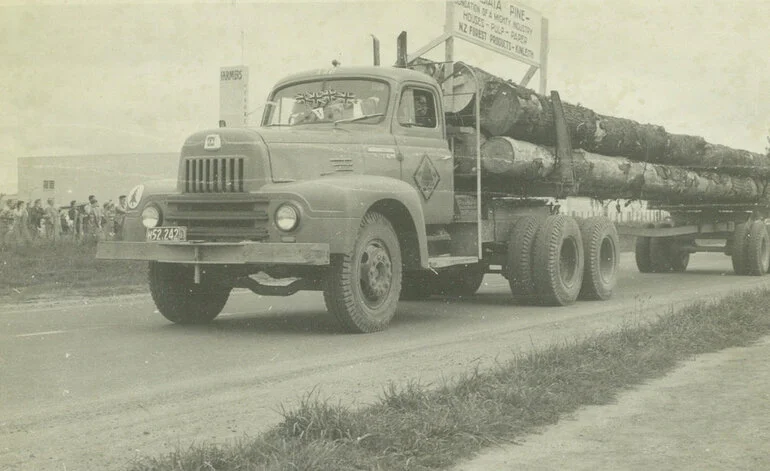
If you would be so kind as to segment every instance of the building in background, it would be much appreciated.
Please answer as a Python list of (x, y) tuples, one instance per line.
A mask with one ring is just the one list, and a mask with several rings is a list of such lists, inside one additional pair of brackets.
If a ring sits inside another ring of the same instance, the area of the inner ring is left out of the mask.
[(54, 196), (58, 205), (66, 205), (71, 201), (86, 202), (89, 195), (95, 195), (100, 202), (112, 201), (117, 202), (119, 195), (128, 193), (131, 188), (140, 183), (161, 180), (176, 180), (179, 157), (178, 153), (144, 153), (140, 154), (122, 154), (22, 157), (18, 159), (18, 188), (17, 197), (26, 200), (45, 199)]

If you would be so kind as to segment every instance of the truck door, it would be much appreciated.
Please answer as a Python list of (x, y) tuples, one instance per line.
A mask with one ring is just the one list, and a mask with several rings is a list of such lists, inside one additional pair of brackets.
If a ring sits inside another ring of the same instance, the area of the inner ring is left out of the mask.
[(416, 188), (421, 196), (426, 224), (445, 224), (452, 222), (453, 212), (453, 159), (445, 135), (444, 118), (439, 112), (436, 90), (420, 84), (406, 84), (402, 86), (393, 126), (393, 130), (401, 161), (401, 178)]

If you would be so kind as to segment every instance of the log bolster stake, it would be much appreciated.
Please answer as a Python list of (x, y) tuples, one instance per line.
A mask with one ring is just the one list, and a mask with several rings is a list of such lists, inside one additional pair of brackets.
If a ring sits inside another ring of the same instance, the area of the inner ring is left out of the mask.
[(557, 91), (551, 91), (551, 98), (554, 116), (554, 121), (556, 140), (556, 163), (558, 171), (559, 180), (557, 186), (557, 198), (566, 196), (569, 192), (574, 191), (574, 186), (576, 185), (573, 154), (570, 135), (561, 100)]

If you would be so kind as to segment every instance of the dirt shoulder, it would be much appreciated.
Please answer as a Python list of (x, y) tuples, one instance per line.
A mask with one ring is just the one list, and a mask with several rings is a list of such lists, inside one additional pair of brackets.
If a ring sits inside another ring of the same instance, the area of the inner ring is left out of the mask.
[(542, 434), (529, 436), (519, 444), (492, 449), (457, 467), (455, 471), (479, 471), (493, 469), (515, 469), (534, 470), (657, 469), (696, 470), (713, 469), (770, 469), (770, 337), (749, 347), (733, 348), (699, 356), (665, 377), (623, 394), (615, 405), (585, 407), (573, 417), (545, 429)]

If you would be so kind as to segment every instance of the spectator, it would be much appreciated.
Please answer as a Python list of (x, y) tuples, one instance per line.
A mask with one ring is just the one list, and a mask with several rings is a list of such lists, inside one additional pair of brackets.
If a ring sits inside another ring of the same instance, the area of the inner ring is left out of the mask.
[(46, 235), (47, 239), (55, 243), (59, 242), (61, 234), (61, 222), (58, 209), (55, 205), (55, 199), (50, 197), (47, 201), (47, 206), (45, 210), (45, 221)]
[(13, 227), (12, 236), (17, 246), (18, 245), (25, 245), (30, 242), (29, 226), (29, 214), (26, 208), (26, 204), (23, 200), (19, 200), (16, 204), (16, 206), (13, 212)]
[(90, 233), (86, 235), (90, 237), (92, 241), (96, 242), (103, 239), (102, 223), (104, 215), (102, 208), (98, 205), (98, 201), (93, 195), (89, 197), (89, 205), (87, 205), (88, 211), (88, 222)]
[(69, 219), (69, 223), (71, 228), (71, 234), (74, 242), (76, 241), (81, 230), (78, 217), (79, 213), (76, 202), (76, 200), (72, 200), (68, 209), (67, 214)]
[(128, 210), (127, 205), (127, 197), (128, 196), (124, 195), (119, 196), (119, 201), (115, 208), (115, 219), (114, 224), (115, 240), (123, 240), (123, 229), (125, 222), (126, 215)]
[(28, 212), (28, 220), (30, 229), (32, 232), (32, 238), (35, 239), (39, 238), (41, 233), (41, 224), (45, 216), (45, 211), (42, 206), (42, 203), (40, 199), (36, 199), (31, 207)]
[(13, 200), (8, 199), (3, 204), (2, 199), (2, 195), (0, 195), (0, 251), (6, 248), (10, 240), (13, 227), (14, 216), (13, 211)]

